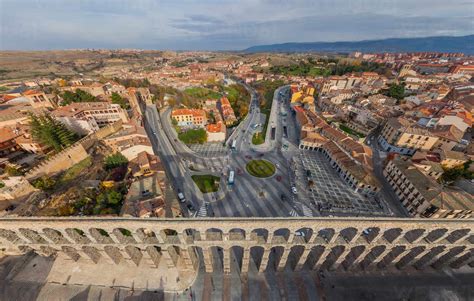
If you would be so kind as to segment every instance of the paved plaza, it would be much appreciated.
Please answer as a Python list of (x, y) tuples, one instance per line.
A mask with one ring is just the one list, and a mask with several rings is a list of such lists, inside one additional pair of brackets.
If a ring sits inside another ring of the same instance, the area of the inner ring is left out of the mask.
[[(295, 158), (296, 164), (296, 178), (300, 187), (304, 187), (304, 192), (309, 199), (311, 204), (323, 211), (338, 213), (349, 213), (374, 214), (381, 215), (383, 211), (376, 200), (364, 196), (351, 189), (338, 175), (321, 152), (313, 151), (301, 151), (300, 155)], [(313, 182), (312, 186), (308, 187), (309, 179)]]
[(191, 150), (195, 152), (199, 155), (205, 157), (214, 157), (223, 156), (227, 154), (228, 150), (221, 142), (207, 142), (209, 143), (199, 144), (194, 144), (189, 146)]

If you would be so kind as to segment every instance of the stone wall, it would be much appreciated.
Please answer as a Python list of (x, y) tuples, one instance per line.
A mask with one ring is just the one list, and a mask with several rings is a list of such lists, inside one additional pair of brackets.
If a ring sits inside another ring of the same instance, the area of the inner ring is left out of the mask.
[(299, 270), (303, 269), (356, 270), (384, 269), (391, 267), (402, 269), (411, 266), (420, 269), (431, 267), (435, 269), (469, 267), (474, 267), (473, 247), (474, 237), (472, 232), (474, 220), (363, 218), (222, 218), (188, 219), (85, 218), (2, 218), (0, 222), (0, 250), (5, 254), (19, 254), (32, 251), (48, 257), (62, 251), (74, 261), (82, 260), (119, 264), (124, 261), (155, 266), (163, 259), (169, 267), (192, 270), (203, 264), (208, 272), (219, 269), (229, 274), (232, 260), (238, 261), (242, 272), (247, 272), (251, 258), (261, 272), (267, 269), (286, 270)]
[(117, 131), (122, 128), (122, 121), (117, 121), (117, 122), (102, 128), (95, 132), (81, 139), (65, 149), (51, 157), (40, 162), (40, 164), (31, 169), (25, 176), (29, 181), (44, 175), (51, 176), (66, 170), (83, 160), (88, 156), (88, 150), (99, 140)]

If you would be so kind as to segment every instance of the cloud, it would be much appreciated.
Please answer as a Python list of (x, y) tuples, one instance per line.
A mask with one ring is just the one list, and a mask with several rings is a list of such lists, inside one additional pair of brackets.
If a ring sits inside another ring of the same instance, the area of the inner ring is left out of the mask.
[(0, 0), (0, 49), (104, 48), (204, 49), (242, 49), (252, 45), (284, 42), (356, 40), (381, 38), (444, 35), (462, 35), (474, 33), (474, 0), (453, 3), (443, 0), (293, 0), (177, 0), (78, 0), (74, 1), (60, 0)]

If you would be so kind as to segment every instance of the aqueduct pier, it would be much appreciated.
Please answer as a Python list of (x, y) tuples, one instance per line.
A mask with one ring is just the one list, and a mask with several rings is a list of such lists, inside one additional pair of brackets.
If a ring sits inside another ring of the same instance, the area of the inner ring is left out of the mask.
[(418, 269), (431, 268), (439, 269), (448, 268), (474, 267), (473, 236), (474, 220), (373, 218), (224, 218), (188, 219), (86, 218), (1, 218), (0, 223), (0, 255), (17, 255), (33, 251), (44, 256), (51, 256), (61, 252), (74, 261), (85, 260), (96, 263), (120, 264), (124, 262), (155, 267), (163, 260), (169, 268), (177, 268), (181, 270), (196, 270), (203, 264), (207, 273), (217, 269), (229, 274), (232, 260), (237, 260), (240, 272), (248, 272), (250, 259), (261, 273), (268, 269), (283, 270), (288, 269), (298, 271), (303, 269), (316, 270), (322, 269), (335, 270), (374, 270), (392, 267), (403, 269), (410, 266)]

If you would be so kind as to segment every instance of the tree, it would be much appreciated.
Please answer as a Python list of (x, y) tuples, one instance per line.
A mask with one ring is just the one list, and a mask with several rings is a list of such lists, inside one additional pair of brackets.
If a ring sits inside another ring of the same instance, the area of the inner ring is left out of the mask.
[(387, 93), (387, 97), (388, 96), (395, 98), (399, 100), (403, 98), (405, 94), (405, 88), (403, 84), (391, 84)]
[(10, 176), (19, 176), (23, 175), (23, 172), (22, 172), (17, 168), (11, 165), (7, 165), (5, 168), (5, 172)]
[(46, 176), (42, 176), (42, 177), (38, 179), (33, 182), (33, 185), (35, 188), (43, 190), (43, 191), (52, 190), (56, 184), (56, 181), (50, 177)]
[(118, 167), (123, 166), (128, 164), (128, 160), (125, 156), (120, 153), (116, 153), (106, 157), (105, 160), (104, 165), (105, 163), (105, 168), (109, 170)]
[(63, 105), (66, 105), (75, 102), (93, 102), (97, 101), (97, 98), (91, 94), (85, 91), (77, 88), (75, 92), (69, 91), (65, 91), (61, 96), (63, 99)]
[(48, 114), (38, 116), (31, 113), (30, 118), (31, 132), (32, 136), (36, 139), (41, 143), (50, 147), (58, 151), (72, 144), (80, 138), (77, 135), (68, 129), (67, 129), (65, 125)]
[(113, 92), (111, 96), (112, 102), (114, 104), (118, 104), (120, 105), (122, 109), (126, 109), (126, 110), (130, 108), (129, 102), (122, 97), (122, 96), (115, 92)]

